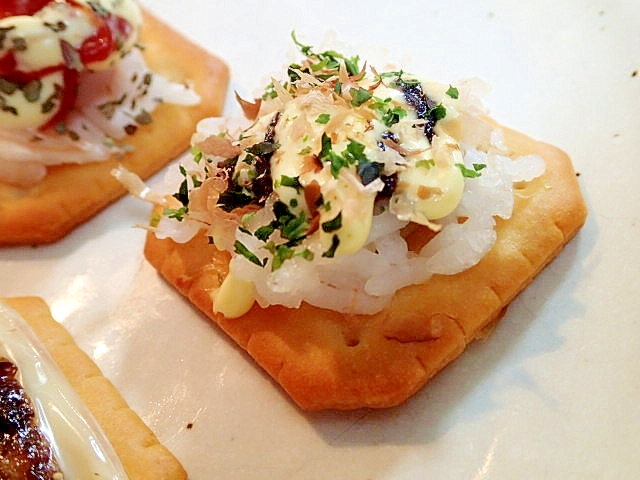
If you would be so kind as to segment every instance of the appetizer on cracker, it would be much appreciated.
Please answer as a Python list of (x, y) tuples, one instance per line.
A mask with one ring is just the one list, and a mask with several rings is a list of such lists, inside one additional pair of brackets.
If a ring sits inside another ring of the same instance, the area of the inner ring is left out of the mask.
[(106, 480), (185, 479), (186, 474), (178, 461), (157, 439), (145, 424), (127, 405), (115, 388), (101, 373), (96, 365), (75, 343), (64, 327), (54, 320), (45, 302), (35, 296), (0, 300), (0, 417), (3, 428), (0, 440), (0, 479), (102, 479)]
[(145, 249), (146, 256), (163, 276), (243, 347), (304, 409), (388, 407), (406, 400), (501, 317), (509, 303), (564, 246), (582, 225), (586, 211), (569, 158), (562, 151), (500, 126), (490, 119), (480, 99), (484, 86), (476, 81), (441, 84), (398, 69), (380, 70), (332, 50), (319, 53), (295, 40), (304, 56), (302, 62), (288, 66), (286, 78), (273, 81), (257, 101), (240, 100), (249, 124), (235, 132), (203, 120), (193, 138), (192, 158), (181, 165), (182, 182), (173, 196), (152, 199), (157, 203)]
[(228, 74), (226, 66), (217, 58), (195, 45), (139, 7), (135, 0), (31, 0), (23, 2), (9, 2), (0, 9), (0, 244), (35, 244), (55, 241), (126, 192), (108, 173), (118, 160), (146, 179), (185, 149), (197, 121), (204, 117), (219, 114), (224, 100)]

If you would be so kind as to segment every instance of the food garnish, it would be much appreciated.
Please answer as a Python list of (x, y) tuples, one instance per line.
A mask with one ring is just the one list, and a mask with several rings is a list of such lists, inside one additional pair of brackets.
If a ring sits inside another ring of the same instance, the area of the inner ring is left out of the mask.
[[(186, 241), (203, 228), (217, 247), (232, 254), (229, 271), (220, 288), (212, 292), (215, 311), (229, 317), (243, 315), (256, 300), (260, 306), (278, 304), (294, 308), (302, 302), (346, 313), (375, 313), (388, 304), (395, 291), (407, 285), (424, 282), (433, 274), (455, 274), (476, 264), (495, 243), (495, 217), (509, 218), (513, 207), (514, 183), (529, 181), (545, 172), (544, 160), (535, 154), (513, 158), (501, 141), (501, 130), (488, 128), (482, 117), (487, 113), (477, 95), (478, 81), (468, 80), (453, 84), (428, 81), (400, 69), (380, 71), (358, 58), (330, 50), (319, 52), (292, 36), (304, 59), (287, 67), (284, 80), (273, 79), (260, 98), (240, 103), (251, 124), (237, 132), (215, 131), (204, 121), (193, 138), (190, 158), (181, 165), (182, 181), (178, 192), (166, 201), (164, 213), (153, 228), (157, 235)], [(435, 238), (414, 252), (407, 245), (406, 236), (415, 228), (428, 229)]]

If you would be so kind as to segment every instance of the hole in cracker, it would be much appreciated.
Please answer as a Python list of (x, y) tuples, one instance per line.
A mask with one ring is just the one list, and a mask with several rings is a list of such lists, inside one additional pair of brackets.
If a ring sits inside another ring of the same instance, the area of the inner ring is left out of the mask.
[(360, 344), (360, 340), (356, 338), (347, 338), (345, 343), (347, 347), (355, 347), (359, 345)]

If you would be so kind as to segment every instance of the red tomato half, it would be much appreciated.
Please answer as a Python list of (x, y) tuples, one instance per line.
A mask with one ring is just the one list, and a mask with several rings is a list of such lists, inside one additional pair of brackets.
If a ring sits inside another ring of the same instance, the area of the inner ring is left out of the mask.
[(2, 0), (0, 3), (0, 18), (4, 18), (19, 15), (32, 15), (40, 10), (52, 0)]
[(134, 28), (124, 19), (110, 14), (107, 18), (97, 18), (98, 24), (96, 33), (84, 41), (79, 51), (80, 58), (85, 65), (93, 62), (105, 60), (110, 55), (117, 50), (119, 40), (128, 37)]

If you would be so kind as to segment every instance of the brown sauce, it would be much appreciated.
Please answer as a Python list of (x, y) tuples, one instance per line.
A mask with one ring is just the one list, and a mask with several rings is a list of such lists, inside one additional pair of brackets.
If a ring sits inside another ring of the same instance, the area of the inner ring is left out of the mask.
[(59, 479), (63, 478), (54, 457), (50, 443), (38, 427), (35, 412), (30, 400), (17, 378), (17, 366), (9, 360), (0, 357), (0, 480), (38, 480)]

